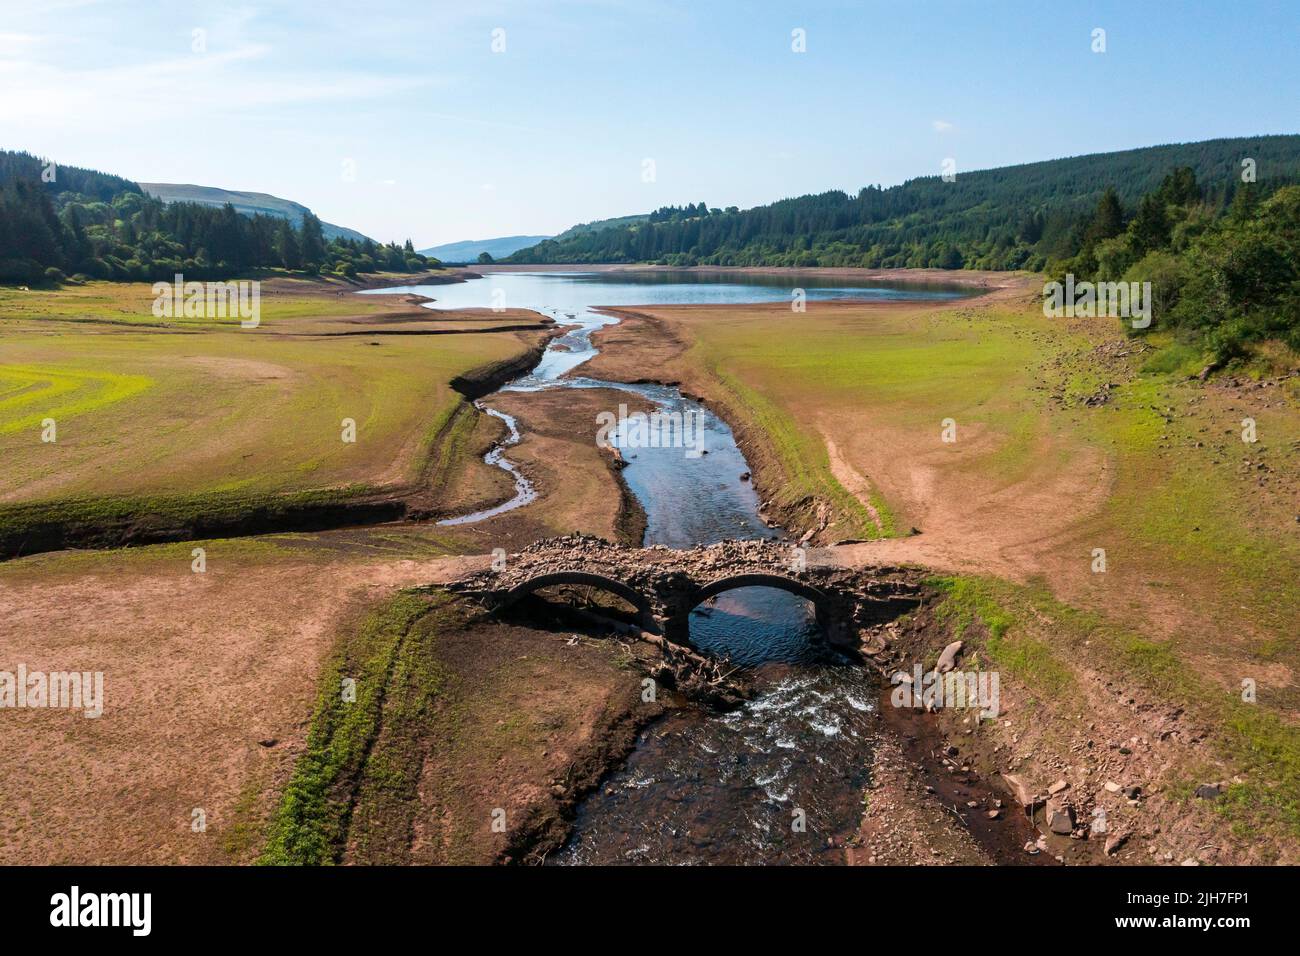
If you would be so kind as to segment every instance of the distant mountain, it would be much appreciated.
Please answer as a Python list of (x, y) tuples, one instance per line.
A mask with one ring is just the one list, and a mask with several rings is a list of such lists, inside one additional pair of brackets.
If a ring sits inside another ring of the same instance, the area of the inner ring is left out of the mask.
[[(229, 203), (237, 211), (246, 215), (263, 214), (289, 219), (295, 226), (300, 226), (304, 213), (311, 211), (301, 204), (264, 193), (227, 190), (221, 188), (186, 184), (146, 183), (142, 182), (138, 184), (147, 194), (166, 202), (189, 202), (219, 207)], [(327, 241), (337, 237), (360, 241), (364, 241), (367, 237), (353, 230), (322, 221), (322, 231)]]
[(552, 237), (542, 235), (538, 236), (514, 236), (454, 242), (420, 250), (421, 254), (434, 257), (445, 263), (474, 263), (482, 252), (486, 252), (494, 258), (506, 257), (521, 249), (530, 247)]

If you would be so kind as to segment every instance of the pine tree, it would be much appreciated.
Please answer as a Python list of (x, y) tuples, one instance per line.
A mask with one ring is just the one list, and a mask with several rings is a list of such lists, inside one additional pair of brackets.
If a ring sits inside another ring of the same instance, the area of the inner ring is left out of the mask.
[(303, 216), (301, 247), (302, 257), (305, 264), (318, 267), (325, 261), (325, 247), (321, 223), (318, 217), (309, 212)]
[(1085, 249), (1090, 250), (1100, 242), (1118, 235), (1124, 231), (1124, 219), (1122, 207), (1113, 187), (1108, 187), (1103, 194), (1090, 222), (1084, 232), (1083, 245)]
[(287, 220), (282, 220), (278, 229), (275, 244), (276, 253), (285, 269), (298, 270), (303, 267), (303, 261), (301, 249), (295, 230)]

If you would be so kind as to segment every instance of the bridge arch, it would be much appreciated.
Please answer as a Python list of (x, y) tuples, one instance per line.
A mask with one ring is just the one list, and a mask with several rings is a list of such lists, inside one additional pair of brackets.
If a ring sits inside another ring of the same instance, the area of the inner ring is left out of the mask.
[(564, 570), (539, 574), (511, 588), (502, 598), (498, 608), (504, 609), (542, 588), (555, 585), (575, 585), (596, 587), (625, 600), (637, 610), (643, 630), (659, 633), (661, 629), (654, 614), (654, 608), (648, 598), (625, 583), (598, 573), (574, 570)]
[(703, 602), (725, 592), (748, 587), (762, 587), (781, 590), (808, 601), (812, 606), (816, 623), (824, 636), (833, 645), (842, 648), (847, 630), (845, 620), (852, 610), (839, 596), (821, 589), (805, 581), (774, 572), (751, 571), (720, 578), (698, 588), (681, 604), (679, 612), (669, 624), (670, 636), (679, 642), (689, 643), (689, 616)]
[(746, 587), (768, 587), (782, 590), (810, 601), (820, 616), (828, 611), (829, 598), (825, 592), (805, 582), (778, 574), (765, 572), (749, 572), (735, 575), (714, 581), (698, 589), (692, 596), (686, 609), (688, 613), (706, 600), (724, 592)]

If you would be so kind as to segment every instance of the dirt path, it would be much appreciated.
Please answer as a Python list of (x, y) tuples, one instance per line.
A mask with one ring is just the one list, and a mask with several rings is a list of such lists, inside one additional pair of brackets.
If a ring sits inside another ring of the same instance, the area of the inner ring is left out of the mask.
[[(921, 533), (836, 549), (843, 559), (867, 565), (913, 563), (953, 573), (991, 573), (1021, 583), (1038, 574), (1067, 576), (1083, 558), (1064, 554), (1061, 544), (1077, 536), (1104, 504), (1110, 488), (1109, 464), (1099, 452), (1073, 452), (1066, 467), (1059, 467), (1054, 449), (1045, 448), (1030, 472), (1011, 481), (1000, 480), (990, 472), (965, 469), (944, 447), (932, 442), (917, 448), (914, 441), (882, 428), (860, 426), (851, 443), (859, 450), (857, 459), (871, 462), (872, 476), (888, 502), (911, 521)], [(869, 480), (850, 465), (823, 431), (836, 479), (869, 508)], [(966, 455), (974, 452), (982, 436), (978, 432), (963, 438)]]

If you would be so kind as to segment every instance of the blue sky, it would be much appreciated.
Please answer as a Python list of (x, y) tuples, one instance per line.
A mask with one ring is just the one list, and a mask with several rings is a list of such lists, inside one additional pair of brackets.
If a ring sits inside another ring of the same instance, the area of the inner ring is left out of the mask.
[[(1300, 99), (1300, 22), (1294, 0), (1271, 2), (839, 2), (596, 0), (215, 3), (114, 0), (0, 0), (0, 144), (146, 181), (188, 182), (267, 192), (306, 203), (324, 218), (382, 239), (411, 237), (419, 247), (458, 239), (554, 232), (578, 222), (689, 202), (749, 206), (783, 197), (936, 173), (949, 156), (960, 171), (1168, 142), (1297, 130)], [(1106, 53), (1092, 52), (1092, 30), (1106, 30)], [(794, 29), (806, 30), (806, 53), (791, 51)], [(643, 160), (654, 159), (655, 181), (643, 182)], [(496, 29), (504, 30), (505, 51), (491, 49)]]

